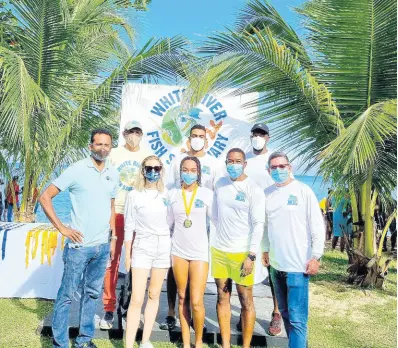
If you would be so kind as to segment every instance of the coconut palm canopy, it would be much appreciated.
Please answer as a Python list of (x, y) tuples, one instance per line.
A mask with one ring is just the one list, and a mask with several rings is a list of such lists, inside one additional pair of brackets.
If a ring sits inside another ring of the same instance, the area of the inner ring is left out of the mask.
[[(394, 149), (396, 130), (396, 61), (396, 2), (388, 0), (375, 1), (369, 0), (354, 2), (340, 0), (308, 1), (295, 10), (301, 15), (304, 35), (300, 37), (267, 1), (251, 0), (241, 12), (235, 29), (214, 35), (200, 48), (200, 52), (207, 55), (207, 62), (202, 66), (201, 83), (192, 82), (192, 93), (196, 102), (207, 91), (228, 88), (236, 88), (235, 94), (260, 92), (260, 98), (248, 104), (258, 104), (259, 110), (252, 119), (270, 122), (274, 128), (273, 139), (280, 140), (284, 148), (294, 153), (308, 169), (327, 157), (327, 163), (320, 172), (327, 179), (338, 179), (343, 172), (345, 181), (349, 176), (364, 180), (364, 168), (375, 167), (378, 188), (384, 187), (384, 191), (389, 192), (396, 184), (396, 153)], [(342, 139), (335, 140), (339, 135), (351, 138), (351, 146), (357, 146), (356, 151), (336, 152)], [(333, 140), (335, 144), (327, 150), (326, 148)], [(329, 163), (329, 157), (333, 158), (333, 163)], [(383, 174), (378, 170), (384, 167)]]
[[(10, 3), (14, 17), (1, 23), (0, 58), (0, 149), (0, 168), (8, 177), (12, 176), (6, 163), (18, 163), (24, 170), (24, 189), (21, 211), (25, 210), (35, 187), (45, 185), (55, 169), (81, 158), (89, 140), (89, 130), (100, 127), (111, 129), (116, 134), (122, 83), (127, 80), (146, 81), (160, 79), (167, 81), (178, 74), (179, 66), (186, 58), (185, 46), (187, 41), (181, 37), (167, 39), (151, 40), (139, 49), (134, 49), (134, 28), (128, 23), (131, 10), (118, 1), (91, 0), (83, 1), (21, 0)], [(122, 31), (126, 39), (122, 39)]]

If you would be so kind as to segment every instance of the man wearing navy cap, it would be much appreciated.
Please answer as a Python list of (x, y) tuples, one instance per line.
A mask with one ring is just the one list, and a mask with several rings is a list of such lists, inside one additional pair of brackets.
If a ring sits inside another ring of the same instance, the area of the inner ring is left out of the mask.
[[(268, 160), (271, 152), (267, 147), (270, 137), (269, 127), (263, 123), (257, 123), (252, 127), (250, 136), (252, 148), (250, 152), (246, 154), (247, 161), (247, 165), (244, 172), (259, 186), (264, 190), (268, 187), (274, 184), (274, 183), (267, 169), (268, 165)], [(278, 306), (277, 300), (274, 292), (274, 288), (270, 276), (269, 281), (273, 298), (274, 306), (272, 317), (268, 331), (268, 335), (276, 336), (281, 333), (281, 328), (282, 318)], [(260, 260), (257, 260), (255, 270), (255, 283), (257, 284), (262, 282), (267, 277), (267, 269), (262, 265)], [(241, 322), (238, 322), (237, 328), (241, 329)], [(259, 248), (258, 254), (262, 253), (261, 247)]]

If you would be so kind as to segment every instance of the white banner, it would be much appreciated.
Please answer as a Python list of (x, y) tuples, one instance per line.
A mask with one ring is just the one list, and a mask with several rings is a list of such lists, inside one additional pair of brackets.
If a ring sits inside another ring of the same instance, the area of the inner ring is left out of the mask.
[(246, 152), (250, 146), (250, 132), (251, 126), (249, 122), (250, 114), (256, 109), (243, 109), (242, 105), (246, 102), (255, 99), (253, 95), (233, 97), (227, 95), (232, 91), (228, 91), (221, 95), (207, 94), (198, 105), (183, 113), (181, 106), (181, 98), (184, 92), (184, 88), (177, 86), (158, 85), (129, 83), (124, 86), (122, 98), (122, 105), (119, 140), (119, 146), (124, 145), (124, 139), (122, 135), (125, 124), (129, 121), (134, 120), (140, 122), (143, 127), (144, 138), (142, 144), (147, 147), (165, 163), (169, 165), (175, 156), (187, 149), (186, 143), (191, 127), (196, 124), (200, 124), (206, 127), (209, 145), (207, 153), (224, 162), (226, 152), (233, 147), (241, 148)]

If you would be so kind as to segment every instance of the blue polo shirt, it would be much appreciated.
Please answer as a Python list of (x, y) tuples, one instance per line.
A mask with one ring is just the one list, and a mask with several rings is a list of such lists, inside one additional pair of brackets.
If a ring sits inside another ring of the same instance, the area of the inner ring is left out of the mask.
[[(95, 166), (90, 156), (89, 157), (75, 163), (66, 169), (53, 183), (61, 191), (69, 190), (72, 205), (71, 216), (72, 223), (71, 227), (79, 231), (84, 235), (83, 246), (93, 246), (109, 242), (110, 221), (111, 213), (111, 200), (115, 198), (119, 176), (117, 170), (107, 161), (103, 170), (99, 171)], [(67, 243), (73, 245), (72, 241), (68, 240)]]

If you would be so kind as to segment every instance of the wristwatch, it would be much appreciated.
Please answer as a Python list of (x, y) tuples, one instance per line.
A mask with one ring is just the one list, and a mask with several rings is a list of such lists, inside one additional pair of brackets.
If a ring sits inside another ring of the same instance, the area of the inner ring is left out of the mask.
[(250, 254), (248, 254), (248, 258), (252, 261), (254, 262), (256, 259), (256, 255)]
[(111, 236), (110, 239), (113, 240), (117, 240), (117, 236)]

